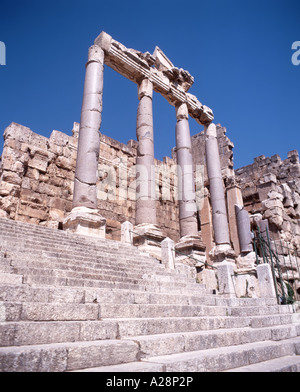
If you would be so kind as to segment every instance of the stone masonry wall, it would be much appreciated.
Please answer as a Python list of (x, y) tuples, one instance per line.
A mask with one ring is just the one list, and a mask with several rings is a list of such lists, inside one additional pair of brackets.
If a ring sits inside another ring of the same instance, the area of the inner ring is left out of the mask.
[(300, 249), (300, 167), (298, 151), (294, 150), (288, 153), (287, 159), (282, 160), (278, 154), (271, 157), (262, 156), (255, 158), (253, 164), (241, 168), (235, 171), (236, 179), (242, 190), (244, 204), (249, 213), (253, 215), (257, 214), (261, 214), (263, 219), (268, 219), (272, 240), (281, 240)]
[[(4, 144), (0, 172), (1, 176), (0, 191), (0, 216), (31, 223), (54, 227), (58, 227), (68, 212), (72, 210), (73, 185), (76, 162), (79, 124), (74, 122), (73, 137), (58, 131), (53, 131), (49, 139), (33, 132), (28, 128), (12, 122), (6, 129), (4, 133)], [(133, 140), (129, 141), (127, 145), (121, 143), (102, 134), (101, 139), (99, 164), (98, 197), (98, 207), (103, 215), (107, 220), (107, 237), (117, 239), (121, 236), (119, 229), (122, 222), (128, 220), (135, 224), (135, 175), (134, 168), (137, 152), (137, 142)], [(174, 164), (173, 159), (165, 157), (164, 162), (156, 161), (157, 171), (157, 195), (158, 223), (166, 235), (177, 241), (179, 237), (178, 209), (175, 201), (176, 187), (176, 175), (171, 174), (170, 178), (165, 178), (164, 172), (170, 173)], [(164, 181), (169, 182), (169, 194), (165, 195), (167, 187), (162, 186)]]

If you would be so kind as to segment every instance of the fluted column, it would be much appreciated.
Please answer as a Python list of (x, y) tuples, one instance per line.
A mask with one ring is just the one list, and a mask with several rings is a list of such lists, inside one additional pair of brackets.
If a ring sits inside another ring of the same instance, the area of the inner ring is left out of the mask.
[(195, 185), (193, 167), (193, 161), (191, 147), (191, 141), (188, 117), (188, 111), (186, 103), (176, 106), (176, 117), (177, 121), (176, 126), (176, 147), (178, 171), (178, 190), (179, 210), (180, 232), (180, 237), (189, 236), (198, 236), (198, 232), (197, 213), (195, 195)]
[(206, 159), (208, 176), (212, 210), (212, 217), (214, 233), (214, 238), (216, 245), (228, 245), (230, 248), (230, 242), (229, 229), (225, 197), (224, 184), (222, 176), (216, 127), (215, 124), (211, 123), (205, 126), (205, 137)]
[(156, 211), (155, 188), (155, 177), (154, 154), (153, 125), (153, 115), (152, 104), (153, 86), (152, 82), (147, 79), (143, 79), (138, 87), (138, 92), (139, 104), (137, 114), (137, 118), (136, 133), (138, 142), (137, 159), (137, 189), (136, 212), (136, 225), (147, 223), (150, 224), (156, 224)]

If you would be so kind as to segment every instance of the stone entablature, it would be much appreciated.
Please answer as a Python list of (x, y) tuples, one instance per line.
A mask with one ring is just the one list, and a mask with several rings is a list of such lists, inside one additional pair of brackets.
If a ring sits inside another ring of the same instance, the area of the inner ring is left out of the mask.
[(95, 40), (95, 44), (101, 47), (105, 54), (104, 63), (119, 73), (137, 84), (144, 79), (150, 80), (153, 84), (153, 90), (159, 93), (167, 99), (170, 104), (174, 106), (182, 103), (186, 103), (190, 116), (196, 120), (200, 124), (204, 124), (213, 121), (214, 116), (212, 110), (200, 102), (197, 97), (187, 92), (195, 80), (188, 71), (175, 67), (162, 51), (157, 46), (152, 56), (149, 52), (145, 53), (126, 47), (103, 31)]

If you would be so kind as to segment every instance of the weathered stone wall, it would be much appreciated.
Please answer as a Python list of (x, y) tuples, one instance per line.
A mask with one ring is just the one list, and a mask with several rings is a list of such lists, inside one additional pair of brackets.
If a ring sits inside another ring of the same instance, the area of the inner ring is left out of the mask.
[[(220, 123), (216, 125), (219, 149), (219, 153), (220, 157), (222, 173), (224, 180), (229, 178), (234, 177), (233, 162), (233, 149), (234, 145), (226, 135), (226, 128), (221, 126)], [(201, 132), (192, 136), (192, 146), (193, 160), (195, 165), (204, 165), (204, 182), (205, 186), (208, 186), (208, 179), (206, 167), (205, 141), (204, 130)]]
[[(13, 123), (4, 131), (4, 146), (1, 160), (0, 215), (8, 218), (57, 228), (72, 207), (74, 177), (76, 162), (79, 123), (74, 123), (73, 137), (58, 131), (53, 131), (49, 139), (32, 132), (29, 128)], [(135, 173), (134, 169), (137, 153), (137, 141), (131, 140), (126, 145), (102, 134), (101, 139), (97, 189), (98, 193), (98, 207), (103, 215), (107, 220), (107, 238), (120, 239), (120, 224), (127, 220), (135, 224)], [(165, 234), (176, 241), (179, 237), (178, 209), (175, 196), (177, 191), (176, 182), (176, 173), (174, 173), (174, 162), (171, 158), (165, 157), (164, 162), (154, 161), (158, 169), (156, 189), (157, 194), (158, 224)], [(163, 176), (164, 172), (171, 173), (169, 177)]]
[[(58, 131), (53, 131), (49, 139), (33, 132), (28, 128), (13, 122), (4, 132), (4, 145), (0, 169), (1, 176), (0, 191), (0, 216), (42, 225), (57, 227), (72, 208), (73, 186), (76, 161), (79, 124), (74, 122), (72, 137)], [(278, 155), (268, 158), (261, 156), (255, 159), (253, 164), (233, 171), (233, 145), (226, 135), (226, 129), (219, 124), (217, 128), (223, 178), (227, 188), (227, 199), (230, 195), (231, 183), (233, 179), (242, 192), (245, 207), (251, 215), (260, 214), (262, 219), (268, 219), (273, 239), (280, 239), (300, 248), (300, 168), (298, 151), (289, 151), (287, 160), (282, 160)], [(120, 239), (120, 224), (127, 220), (135, 224), (135, 167), (137, 152), (137, 142), (131, 139), (126, 145), (102, 134), (100, 148), (98, 190), (98, 207), (107, 221), (107, 238)], [(172, 149), (172, 158), (165, 157), (163, 162), (155, 160), (156, 172), (157, 217), (159, 226), (165, 234), (175, 241), (179, 241), (179, 223), (177, 193), (176, 150)], [(213, 233), (208, 183), (205, 160), (204, 132), (192, 136), (192, 146), (194, 165), (204, 165), (204, 180), (205, 188), (202, 194), (202, 203), (199, 212), (199, 228), (208, 253), (213, 248)], [(238, 237), (234, 234), (235, 218), (228, 205), (230, 229), (234, 249), (238, 249)]]
[(278, 154), (271, 157), (260, 156), (254, 159), (254, 164), (243, 167), (235, 171), (236, 179), (242, 190), (244, 204), (249, 213), (253, 215), (257, 214), (261, 214), (263, 219), (268, 219), (270, 231), (274, 240), (281, 240), (300, 249), (300, 167), (298, 151), (294, 150), (288, 153), (287, 159), (282, 160)]
[[(11, 123), (4, 132), (4, 146), (1, 162), (0, 207), (0, 215), (8, 218), (57, 228), (72, 207), (74, 176), (76, 163), (79, 123), (74, 123), (71, 137), (59, 131), (52, 131), (50, 138), (44, 137), (19, 124)], [(135, 225), (135, 173), (134, 169), (137, 153), (137, 144), (136, 140), (130, 140), (126, 145), (102, 134), (100, 147), (98, 190), (98, 208), (107, 221), (107, 237), (117, 239), (121, 236), (119, 231), (121, 223), (128, 220)], [(159, 226), (165, 234), (175, 241), (179, 241), (179, 225), (177, 191), (176, 150), (172, 150), (172, 158), (166, 157), (161, 161), (155, 159), (156, 171), (157, 218)], [(232, 152), (233, 145), (225, 135), (226, 129), (218, 125), (218, 137), (223, 176), (227, 178), (233, 175)], [(203, 239), (210, 251), (212, 244), (212, 232), (208, 189), (203, 192), (204, 197), (199, 214), (199, 224), (203, 232)], [(202, 132), (192, 137), (192, 151), (195, 165), (204, 165), (204, 180), (207, 186), (207, 179), (205, 159), (204, 134)], [(202, 179), (199, 186), (203, 186)]]

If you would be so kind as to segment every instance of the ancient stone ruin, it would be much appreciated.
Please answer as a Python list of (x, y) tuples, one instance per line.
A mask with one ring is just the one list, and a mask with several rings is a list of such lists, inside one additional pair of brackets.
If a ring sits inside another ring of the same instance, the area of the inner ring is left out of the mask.
[[(296, 318), (287, 318), (285, 322), (279, 305), (292, 304), (294, 313), (299, 309), (300, 287), (300, 166), (298, 152), (293, 150), (284, 161), (278, 156), (255, 158), (253, 164), (235, 170), (233, 164), (233, 144), (226, 135), (226, 128), (214, 122), (213, 111), (188, 92), (195, 80), (188, 71), (175, 67), (160, 48), (156, 47), (153, 55), (127, 48), (103, 31), (89, 50), (80, 123), (74, 123), (71, 136), (56, 130), (47, 138), (22, 125), (12, 123), (5, 129), (0, 171), (0, 225), (2, 232), (1, 258), (4, 266), (0, 273), (0, 322), (3, 313), (5, 322), (27, 321), (21, 334), (18, 324), (11, 325), (11, 335), (3, 323), (3, 346), (41, 344), (36, 349), (37, 358), (27, 366), (33, 371), (46, 371), (42, 356), (43, 344), (57, 342), (53, 328), (64, 328), (60, 321), (80, 320), (80, 335), (71, 339), (93, 341), (98, 350), (112, 346), (118, 352), (119, 339), (125, 339), (125, 357), (114, 363), (133, 362), (136, 369), (155, 371), (163, 368), (139, 362), (149, 348), (153, 357), (164, 351), (150, 348), (148, 340), (141, 339), (138, 347), (127, 337), (142, 333), (132, 317), (154, 317), (145, 334), (174, 333), (180, 331), (189, 333), (204, 329), (202, 316), (223, 315), (212, 328), (246, 327), (270, 329), (265, 339), (277, 340), (295, 338), (300, 333)], [(101, 124), (104, 65), (110, 67), (137, 85), (138, 105), (136, 127), (136, 139), (123, 144), (99, 132)], [(174, 108), (174, 123), (176, 143), (170, 154), (161, 161), (155, 159), (152, 104), (153, 91), (160, 93)], [(90, 362), (90, 353), (81, 353), (83, 365), (70, 348), (58, 354), (66, 361), (62, 366), (55, 356), (49, 368), (59, 371), (114, 365), (111, 360)], [(0, 348), (0, 361), (3, 357), (3, 371), (24, 370), (18, 349)], [(196, 317), (198, 321), (175, 324), (169, 320), (162, 332), (156, 321), (157, 313), (166, 317)], [(31, 303), (40, 290), (48, 299), (48, 308), (39, 303), (38, 311)], [(191, 137), (188, 120), (190, 115), (204, 130)], [(182, 335), (175, 338), (177, 343), (184, 337), (186, 351), (197, 350), (197, 345)], [(47, 338), (31, 338), (31, 329), (40, 328), (46, 332)], [(71, 256), (65, 254), (75, 247), (79, 265), (70, 267)], [(55, 254), (42, 241), (46, 238), (59, 249)], [(294, 351), (294, 340), (287, 355), (289, 364), (297, 366), (290, 356)], [(19, 238), (15, 251), (8, 231)], [(62, 308), (63, 294), (74, 305)], [(228, 320), (233, 315), (243, 316), (244, 323)], [(289, 325), (289, 334), (282, 334), (281, 323)], [(34, 260), (34, 247), (45, 263)], [(85, 321), (97, 323), (97, 332)], [(128, 317), (127, 323), (118, 321), (113, 318)], [(95, 268), (104, 268), (106, 272), (95, 273)], [(59, 341), (68, 340), (63, 331)], [(178, 370), (173, 361), (169, 371)], [(158, 343), (155, 336), (151, 341), (156, 348)], [(85, 252), (91, 252), (93, 265)], [(214, 335), (217, 348), (221, 341)], [(202, 367), (195, 364), (195, 371), (201, 371)], [(116, 272), (107, 272), (108, 265)], [(78, 302), (84, 307), (80, 314)], [(108, 344), (106, 339), (118, 339)], [(66, 334), (73, 337), (74, 329)], [(227, 368), (243, 366), (230, 364)], [(277, 311), (277, 316), (266, 316)], [(158, 307), (163, 302), (164, 310)], [(126, 371), (131, 367), (120, 367)]]
[[(233, 144), (227, 137), (225, 128), (213, 122), (213, 111), (188, 92), (195, 79), (188, 72), (175, 66), (157, 46), (153, 55), (127, 48), (102, 31), (89, 51), (80, 124), (74, 123), (72, 137), (55, 130), (48, 139), (14, 122), (4, 132), (4, 146), (1, 163), (0, 213), (2, 217), (114, 240), (121, 240), (121, 224), (127, 222), (133, 244), (161, 260), (161, 244), (167, 237), (174, 242), (176, 261), (196, 267), (197, 279), (216, 289), (218, 285), (213, 267), (225, 262), (231, 263), (235, 272), (235, 288), (237, 295), (260, 296), (257, 278), (253, 275), (258, 258), (254, 251), (252, 236), (257, 227), (267, 224), (272, 244), (283, 258), (292, 255), (296, 260), (300, 250), (300, 167), (297, 151), (291, 151), (283, 162), (278, 155), (269, 158), (257, 157), (253, 164), (236, 170), (233, 167)], [(137, 110), (136, 140), (131, 140), (125, 145), (99, 132), (101, 121), (104, 63), (138, 85), (139, 104)], [(176, 145), (172, 151), (172, 157), (165, 157), (163, 162), (155, 159), (152, 111), (152, 91), (160, 93), (174, 108), (174, 127), (176, 123)], [(205, 129), (191, 138), (188, 120), (190, 115)], [(299, 272), (295, 263), (292, 283), (296, 292), (299, 288)]]

